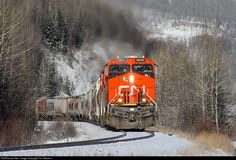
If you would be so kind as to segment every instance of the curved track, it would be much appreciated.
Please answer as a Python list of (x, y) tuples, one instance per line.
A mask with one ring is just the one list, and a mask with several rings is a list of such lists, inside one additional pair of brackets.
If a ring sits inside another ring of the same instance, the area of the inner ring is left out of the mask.
[[(105, 144), (123, 142), (132, 141), (145, 139), (150, 138), (154, 136), (155, 136), (154, 132), (145, 131), (146, 134), (147, 132), (147, 135), (143, 136), (129, 138), (125, 138), (127, 135), (127, 133), (123, 131), (121, 131), (122, 133), (121, 135), (113, 137), (98, 139), (82, 141), (73, 142), (65, 143), (46, 144), (39, 145), (23, 146), (16, 147), (0, 148), (0, 152), (10, 151), (23, 150), (43, 149), (50, 148), (59, 148), (66, 147), (79, 146), (92, 145)], [(140, 132), (143, 133), (145, 132)]]

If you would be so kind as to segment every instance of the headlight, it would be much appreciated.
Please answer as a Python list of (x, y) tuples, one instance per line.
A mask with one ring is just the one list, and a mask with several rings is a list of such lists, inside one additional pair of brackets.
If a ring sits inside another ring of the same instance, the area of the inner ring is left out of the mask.
[(142, 102), (146, 102), (146, 98), (142, 98)]
[(134, 83), (134, 76), (132, 75), (131, 74), (129, 78), (130, 82), (130, 83)]
[(122, 101), (121, 97), (120, 99), (119, 97), (118, 102), (121, 103)]

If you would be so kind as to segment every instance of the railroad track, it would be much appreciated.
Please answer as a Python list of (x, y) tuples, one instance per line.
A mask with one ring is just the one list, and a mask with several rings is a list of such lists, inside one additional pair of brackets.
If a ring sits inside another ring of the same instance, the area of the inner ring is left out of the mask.
[(69, 147), (76, 146), (82, 146), (91, 145), (106, 144), (122, 142), (125, 142), (138, 140), (147, 139), (152, 137), (155, 136), (154, 132), (145, 131), (141, 133), (147, 133), (147, 135), (143, 136), (129, 138), (125, 138), (127, 135), (127, 133), (123, 131), (121, 131), (122, 133), (121, 135), (107, 138), (96, 139), (92, 140), (81, 141), (64, 143), (46, 144), (39, 145), (23, 146), (14, 147), (0, 148), (0, 152), (12, 151), (21, 150), (31, 150), (38, 149), (55, 148)]

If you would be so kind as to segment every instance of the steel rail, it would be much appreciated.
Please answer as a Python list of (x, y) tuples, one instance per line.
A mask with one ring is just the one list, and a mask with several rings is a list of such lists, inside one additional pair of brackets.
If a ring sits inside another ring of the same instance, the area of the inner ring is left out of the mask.
[(22, 146), (10, 147), (4, 148), (0, 148), (0, 152), (10, 151), (23, 150), (38, 149), (55, 148), (67, 147), (76, 146), (80, 146), (87, 145), (96, 144), (103, 141), (115, 139), (121, 138), (126, 136), (127, 135), (126, 132), (121, 133), (123, 134), (117, 136), (106, 138), (97, 139), (91, 140), (80, 141), (64, 143), (45, 144), (37, 145)]
[[(69, 147), (78, 146), (92, 145), (105, 144), (121, 142), (124, 142), (138, 140), (150, 138), (154, 136), (154, 132), (146, 131), (145, 132), (150, 134), (148, 136), (136, 137), (135, 138), (119, 139), (120, 138), (127, 136), (127, 133), (121, 130), (114, 130), (112, 131), (117, 131), (123, 133), (120, 135), (116, 136), (107, 138), (103, 138), (91, 140), (80, 141), (64, 143), (43, 144), (37, 145), (20, 146), (8, 147), (4, 148), (0, 148), (0, 152), (12, 151), (23, 150), (31, 150), (38, 149), (55, 148)], [(102, 127), (98, 122), (92, 120), (86, 119), (79, 122), (86, 122)], [(104, 128), (108, 130), (109, 128), (110, 130), (113, 128), (103, 126)]]
[(0, 152), (12, 151), (23, 150), (30, 150), (39, 149), (56, 148), (68, 147), (79, 146), (93, 145), (106, 144), (122, 142), (125, 142), (138, 140), (147, 139), (155, 136), (154, 132), (144, 131), (149, 134), (146, 136), (138, 137), (123, 139), (118, 139), (127, 136), (127, 133), (125, 132), (121, 135), (113, 137), (105, 138), (90, 140), (73, 142), (65, 143), (44, 144), (40, 145), (22, 146), (13, 147), (1, 148), (0, 147)]

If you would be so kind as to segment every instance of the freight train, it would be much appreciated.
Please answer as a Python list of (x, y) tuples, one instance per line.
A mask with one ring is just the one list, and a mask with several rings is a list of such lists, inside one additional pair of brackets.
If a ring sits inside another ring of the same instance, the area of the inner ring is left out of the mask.
[(54, 98), (43, 98), (37, 101), (36, 109), (38, 118), (40, 120), (52, 120), (58, 118), (65, 118), (77, 121), (90, 120), (100, 124), (102, 126), (107, 126), (118, 129), (144, 129), (153, 125), (157, 111), (156, 95), (157, 65), (152, 61), (143, 57), (133, 57), (129, 56), (129, 57), (120, 58), (118, 57), (109, 61), (104, 67), (100, 75), (92, 90), (83, 95), (77, 96)]

